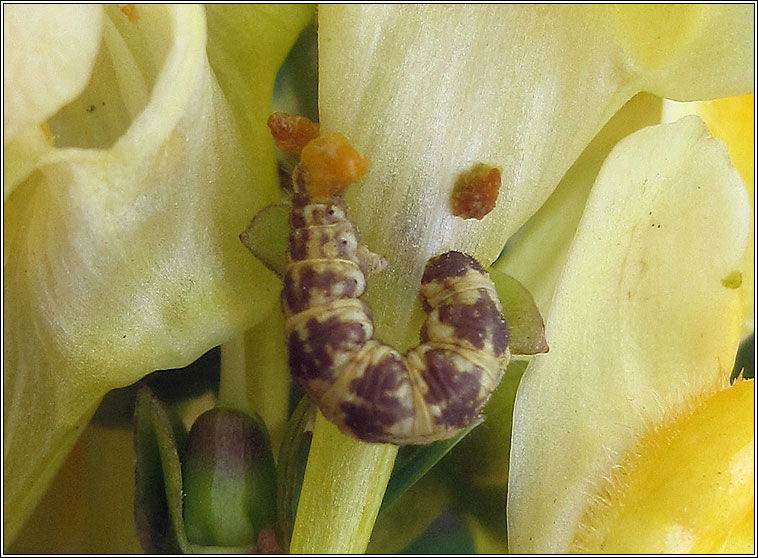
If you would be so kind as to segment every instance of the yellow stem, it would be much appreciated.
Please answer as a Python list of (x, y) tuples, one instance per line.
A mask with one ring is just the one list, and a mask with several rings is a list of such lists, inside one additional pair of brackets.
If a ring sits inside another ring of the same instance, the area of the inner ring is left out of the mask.
[(367, 547), (393, 466), (397, 451), (397, 446), (378, 444), (366, 444), (342, 434), (318, 412), (311, 449), (301, 492), (290, 549), (293, 554), (321, 553), (336, 554), (363, 553)]

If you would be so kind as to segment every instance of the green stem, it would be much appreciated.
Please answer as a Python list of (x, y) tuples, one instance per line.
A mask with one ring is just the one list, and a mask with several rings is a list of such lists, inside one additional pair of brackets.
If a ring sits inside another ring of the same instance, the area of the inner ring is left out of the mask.
[(250, 407), (245, 396), (247, 388), (244, 336), (240, 334), (235, 336), (221, 346), (221, 366), (219, 392), (217, 406), (227, 408), (234, 409), (250, 414)]
[(250, 407), (260, 415), (266, 425), (274, 452), (276, 457), (283, 437), (289, 414), (289, 403), (291, 379), (288, 363), (284, 331), (284, 318), (280, 307), (277, 304), (267, 318), (257, 325), (245, 332), (244, 337), (245, 360), (248, 372), (247, 381), (247, 389), (244, 394)]
[(275, 455), (281, 441), (288, 416), (290, 378), (283, 332), (284, 324), (281, 310), (277, 307), (261, 322), (243, 334), (237, 335), (221, 346), (221, 376), (217, 406), (240, 410), (248, 414), (258, 413), (266, 425)]
[(314, 434), (302, 488), (290, 549), (292, 554), (311, 553), (345, 554), (363, 553), (367, 547), (393, 466), (397, 451), (397, 446), (377, 444), (367, 444), (341, 434), (338, 429), (318, 413), (314, 430)]

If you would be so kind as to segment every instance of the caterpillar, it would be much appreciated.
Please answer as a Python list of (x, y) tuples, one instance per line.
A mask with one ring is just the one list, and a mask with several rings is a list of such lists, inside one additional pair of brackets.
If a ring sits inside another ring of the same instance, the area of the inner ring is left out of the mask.
[(384, 262), (360, 243), (358, 227), (349, 220), (343, 194), (348, 185), (365, 174), (365, 161), (339, 133), (313, 139), (302, 150), (300, 162), (292, 174), (295, 191), (290, 215), (289, 264), (283, 279), (282, 303), (291, 372), (327, 419), (345, 433), (367, 442), (397, 444), (425, 444), (453, 436), (482, 419), (480, 412), (503, 375), (510, 356), (508, 330), (493, 282), (474, 258), (454, 250), (429, 259), (421, 280), (421, 296), (427, 317), (420, 331), (420, 344), (403, 354), (375, 338), (371, 309), (361, 298), (366, 288), (366, 273), (382, 268)]

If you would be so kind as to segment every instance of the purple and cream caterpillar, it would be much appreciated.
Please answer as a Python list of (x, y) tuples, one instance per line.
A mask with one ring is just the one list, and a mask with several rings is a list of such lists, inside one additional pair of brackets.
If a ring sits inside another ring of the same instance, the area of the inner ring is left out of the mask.
[[(290, 215), (289, 264), (284, 280), (282, 299), (291, 372), (327, 419), (337, 425), (342, 432), (368, 442), (404, 444), (423, 444), (451, 437), (481, 419), (481, 411), (503, 375), (510, 357), (508, 330), (496, 290), (490, 278), (474, 258), (453, 250), (428, 260), (421, 281), (421, 296), (428, 315), (420, 331), (420, 344), (403, 354), (375, 338), (371, 309), (360, 299), (366, 287), (365, 272), (376, 266), (378, 258), (360, 244), (358, 228), (349, 220), (342, 194), (347, 185), (365, 170), (342, 177), (347, 142), (339, 133), (316, 139), (305, 147), (293, 177), (296, 190)], [(323, 184), (339, 174), (338, 187)], [(318, 148), (317, 155), (310, 151), (311, 144)]]

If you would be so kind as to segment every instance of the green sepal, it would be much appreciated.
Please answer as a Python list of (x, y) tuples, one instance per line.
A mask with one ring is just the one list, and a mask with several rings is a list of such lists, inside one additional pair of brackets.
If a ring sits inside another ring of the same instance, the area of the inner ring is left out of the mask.
[(281, 278), (285, 274), (288, 262), (287, 243), (290, 229), (289, 224), (290, 204), (280, 203), (268, 206), (256, 214), (244, 230), (239, 236), (242, 243), (247, 249), (271, 271)]
[(503, 311), (509, 330), (509, 345), (512, 355), (531, 355), (545, 353), (549, 350), (546, 340), (544, 322), (537, 306), (530, 292), (512, 276), (491, 267), (488, 271), (494, 284), (503, 307)]

